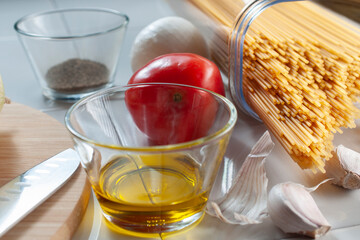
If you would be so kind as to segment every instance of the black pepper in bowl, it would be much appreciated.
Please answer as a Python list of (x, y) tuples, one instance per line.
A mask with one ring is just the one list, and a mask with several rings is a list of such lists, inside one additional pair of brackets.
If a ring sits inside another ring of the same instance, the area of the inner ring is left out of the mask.
[(58, 91), (69, 92), (80, 91), (85, 90), (89, 88), (95, 88), (108, 83), (109, 71), (107, 67), (103, 64), (98, 62), (93, 61), (84, 59), (74, 58), (61, 63), (54, 66), (49, 69), (45, 77), (47, 81), (48, 87)]

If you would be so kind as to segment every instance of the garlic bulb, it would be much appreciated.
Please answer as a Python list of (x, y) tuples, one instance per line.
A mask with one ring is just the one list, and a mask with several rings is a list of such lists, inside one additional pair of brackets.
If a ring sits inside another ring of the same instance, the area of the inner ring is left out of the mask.
[[(242, 165), (235, 178), (231, 187), (224, 197), (216, 199), (209, 199), (207, 207), (207, 213), (218, 218), (224, 222), (232, 224), (238, 224), (243, 225), (261, 223), (264, 218), (267, 217), (267, 188), (268, 180), (266, 176), (265, 165), (265, 159), (271, 152), (274, 146), (268, 131), (267, 130), (254, 146)], [(218, 193), (211, 192), (212, 196), (216, 196)]]
[(130, 55), (131, 61), (131, 67), (134, 72), (156, 57), (164, 54), (173, 53), (194, 53), (208, 58), (208, 48), (205, 40), (198, 29), (189, 21), (180, 17), (172, 16), (170, 17), (165, 17), (157, 20), (142, 29), (136, 37), (132, 47)]
[(339, 145), (335, 150), (334, 156), (327, 162), (325, 167), (326, 173), (328, 177), (333, 178), (333, 183), (342, 187), (349, 189), (360, 189), (360, 153), (354, 151), (341, 145)]
[(322, 236), (330, 230), (330, 225), (320, 211), (310, 193), (316, 189), (320, 184), (314, 188), (307, 188), (300, 184), (289, 182), (281, 183), (276, 185), (270, 190), (268, 198), (268, 212), (273, 222), (282, 230), (287, 233), (294, 233), (308, 236), (314, 238)]

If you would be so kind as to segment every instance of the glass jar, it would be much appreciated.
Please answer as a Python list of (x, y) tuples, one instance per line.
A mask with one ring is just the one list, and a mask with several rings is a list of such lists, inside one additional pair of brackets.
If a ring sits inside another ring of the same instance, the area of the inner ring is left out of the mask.
[[(360, 11), (360, 2), (356, 0), (339, 1), (339, 0), (322, 1), (282, 0), (240, 0), (236, 1), (232, 0), (225, 1), (207, 0), (176, 0), (174, 1), (168, 1), (172, 8), (178, 15), (188, 19), (196, 25), (206, 37), (211, 54), (211, 58), (229, 78), (228, 89), (237, 108), (257, 119), (261, 120), (258, 114), (248, 102), (246, 98), (243, 85), (244, 75), (244, 57), (246, 44), (245, 40), (256, 21), (273, 21), (273, 19), (280, 20), (280, 17), (274, 17), (270, 11), (277, 13), (279, 8), (288, 9), (290, 14), (298, 8), (298, 13), (307, 13), (305, 9), (316, 5), (315, 13), (319, 10), (318, 14), (321, 18), (319, 25), (325, 19), (329, 18), (327, 12), (333, 16), (330, 20), (336, 22), (354, 33), (353, 37), (356, 38), (360, 31), (360, 19), (358, 15)], [(285, 32), (294, 27), (292, 23), (282, 22), (281, 27)], [(298, 22), (305, 21), (307, 16), (298, 17)], [(322, 30), (327, 33), (331, 33), (331, 29), (326, 29), (325, 25)], [(316, 34), (310, 25), (309, 27), (309, 33)]]
[(239, 110), (264, 123), (294, 160), (302, 168), (325, 172), (325, 162), (332, 156), (331, 152), (334, 148), (332, 142), (335, 133), (341, 133), (343, 128), (356, 128), (355, 119), (360, 118), (360, 111), (354, 103), (360, 99), (360, 29), (359, 21), (360, 2), (356, 0), (339, 1), (251, 0), (198, 0), (176, 1), (168, 1), (177, 14), (189, 20), (200, 29), (207, 41), (211, 58), (228, 77), (227, 89), (233, 101)]

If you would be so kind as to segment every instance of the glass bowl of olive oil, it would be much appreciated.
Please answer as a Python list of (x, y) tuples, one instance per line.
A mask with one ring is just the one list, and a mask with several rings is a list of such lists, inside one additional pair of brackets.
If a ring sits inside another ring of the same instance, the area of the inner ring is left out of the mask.
[(73, 105), (66, 114), (65, 123), (72, 136), (75, 146), (101, 208), (107, 225), (112, 229), (122, 233), (143, 237), (159, 236), (159, 234), (176, 232), (189, 227), (201, 221), (210, 192), (228, 144), (229, 139), (237, 119), (237, 113), (234, 105), (223, 96), (201, 88), (177, 84), (153, 83), (114, 87), (100, 91), (82, 99)]

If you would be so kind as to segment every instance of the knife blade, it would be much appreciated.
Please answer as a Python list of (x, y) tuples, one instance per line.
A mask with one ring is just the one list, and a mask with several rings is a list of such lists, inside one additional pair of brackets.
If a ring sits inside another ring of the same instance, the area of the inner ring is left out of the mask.
[(0, 238), (9, 230), (33, 210), (59, 189), (73, 174), (79, 166), (79, 159), (77, 153), (72, 149), (68, 149), (44, 161), (16, 177), (1, 187), (0, 188)]

